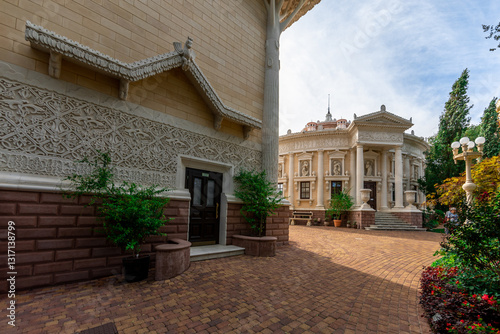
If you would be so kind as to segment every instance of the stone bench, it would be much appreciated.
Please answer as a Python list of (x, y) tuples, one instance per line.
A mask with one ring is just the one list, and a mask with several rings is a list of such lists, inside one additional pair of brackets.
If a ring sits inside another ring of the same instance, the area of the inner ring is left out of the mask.
[(312, 224), (312, 219), (313, 213), (311, 212), (300, 212), (294, 211), (292, 215), (292, 218), (290, 218), (290, 225), (295, 225), (295, 222), (298, 221), (306, 221), (306, 225), (309, 226), (313, 225)]
[(191, 243), (185, 240), (179, 239), (169, 239), (166, 244), (159, 245), (155, 247), (156, 252), (155, 269), (156, 267), (155, 280), (164, 280), (172, 278), (182, 273), (188, 269), (190, 265), (190, 249)]

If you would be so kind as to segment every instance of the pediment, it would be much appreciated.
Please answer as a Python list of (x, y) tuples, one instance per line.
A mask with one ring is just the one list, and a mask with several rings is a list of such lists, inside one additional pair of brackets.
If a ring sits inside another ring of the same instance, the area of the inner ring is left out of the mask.
[(362, 125), (366, 126), (373, 125), (378, 127), (381, 126), (390, 126), (401, 127), (407, 129), (414, 125), (413, 124), (411, 118), (409, 120), (396, 115), (387, 111), (385, 105), (381, 105), (381, 110), (376, 112), (365, 115), (358, 117), (355, 116), (353, 123), (357, 125)]
[(177, 68), (182, 68), (187, 77), (208, 105), (214, 116), (214, 128), (218, 131), (224, 118), (243, 126), (244, 137), (248, 138), (249, 132), (253, 129), (262, 129), (262, 121), (225, 105), (211, 85), (194, 59), (194, 54), (190, 50), (192, 41), (189, 37), (183, 49), (181, 43), (174, 42), (174, 51), (164, 54), (144, 59), (131, 63), (125, 63), (46, 29), (26, 21), (25, 38), (33, 48), (50, 54), (49, 67), (48, 71), (50, 76), (58, 79), (61, 71), (62, 59), (82, 65), (104, 74), (118, 79), (120, 83), (119, 92), (119, 98), (123, 100), (127, 99), (129, 83), (144, 79)]

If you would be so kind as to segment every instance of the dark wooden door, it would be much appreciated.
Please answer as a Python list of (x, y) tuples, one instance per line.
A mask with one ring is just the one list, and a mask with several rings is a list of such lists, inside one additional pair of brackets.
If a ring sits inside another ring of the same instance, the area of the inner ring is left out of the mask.
[(186, 170), (186, 188), (188, 188), (191, 196), (190, 209), (189, 234), (189, 241), (193, 243), (193, 246), (200, 245), (218, 244), (219, 240), (220, 204), (222, 185), (222, 174), (219, 173), (188, 168)]
[(376, 194), (377, 196), (376, 187), (376, 182), (372, 182), (366, 181), (364, 183), (364, 189), (371, 189), (370, 199), (367, 203), (375, 210), (376, 210), (376, 205), (377, 201)]

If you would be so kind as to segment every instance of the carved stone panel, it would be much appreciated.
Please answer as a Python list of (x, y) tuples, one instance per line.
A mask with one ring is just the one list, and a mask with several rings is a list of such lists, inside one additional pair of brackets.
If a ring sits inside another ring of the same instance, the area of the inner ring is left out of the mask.
[(63, 177), (75, 171), (76, 167), (73, 162), (98, 150), (111, 152), (113, 160), (117, 167), (118, 179), (147, 184), (155, 183), (163, 186), (174, 187), (178, 155), (185, 155), (230, 164), (237, 168), (260, 169), (261, 152), (202, 134), (183, 129), (161, 122), (125, 113), (107, 106), (96, 104), (48, 90), (6, 79), (0, 78), (0, 170), (39, 175)]
[(358, 134), (358, 140), (362, 142), (371, 142), (398, 143), (402, 143), (403, 141), (403, 133), (384, 132), (368, 131), (359, 131)]

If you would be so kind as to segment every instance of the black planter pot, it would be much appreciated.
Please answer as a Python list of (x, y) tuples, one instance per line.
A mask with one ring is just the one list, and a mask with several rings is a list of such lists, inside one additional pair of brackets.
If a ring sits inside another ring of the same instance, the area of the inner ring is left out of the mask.
[(137, 282), (145, 279), (148, 277), (150, 258), (149, 254), (145, 256), (142, 256), (138, 258), (134, 257), (130, 257), (124, 258), (122, 260), (124, 270), (125, 280), (128, 282)]

